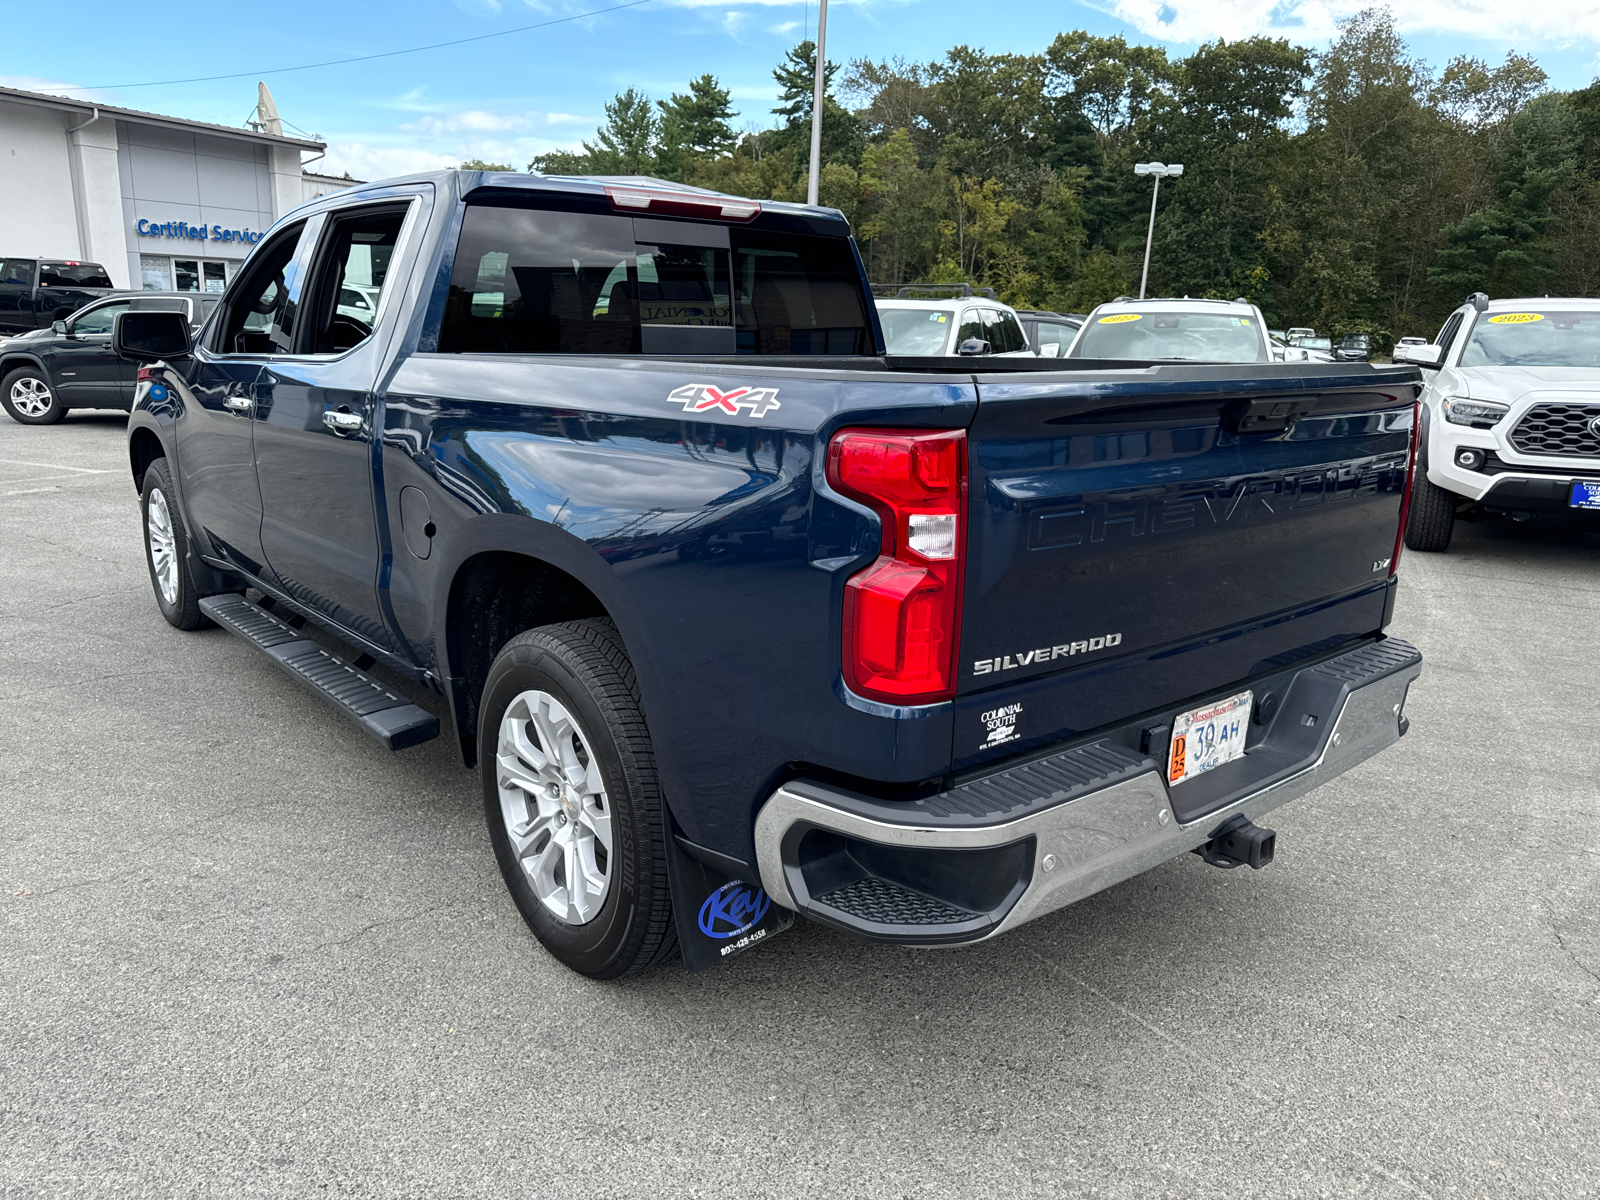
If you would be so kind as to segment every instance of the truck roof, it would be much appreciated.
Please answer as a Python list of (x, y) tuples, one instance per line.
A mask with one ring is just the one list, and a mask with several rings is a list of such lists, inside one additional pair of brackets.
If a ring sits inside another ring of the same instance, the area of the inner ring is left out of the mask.
[[(609, 190), (659, 194), (663, 199), (676, 195), (688, 200), (725, 201), (742, 206), (756, 203), (759, 213), (781, 213), (844, 224), (846, 233), (849, 225), (839, 209), (773, 200), (758, 200), (645, 176), (572, 176), (466, 170), (409, 173), (373, 181), (308, 201), (308, 205), (343, 201), (366, 192), (383, 190), (399, 184), (429, 182), (452, 188), (462, 196), (484, 189), (570, 194), (605, 200)], [(648, 206), (624, 207), (612, 204), (621, 212), (644, 216), (669, 214), (651, 211)], [(709, 215), (701, 219), (726, 220), (730, 217)]]

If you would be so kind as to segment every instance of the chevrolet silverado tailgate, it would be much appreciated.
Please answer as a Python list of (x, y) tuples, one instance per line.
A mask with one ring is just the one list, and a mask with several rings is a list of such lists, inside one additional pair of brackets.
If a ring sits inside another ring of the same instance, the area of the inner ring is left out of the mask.
[(1168, 365), (1120, 370), (978, 376), (979, 411), (968, 433), (969, 519), (954, 736), (956, 769), (1185, 701), (1212, 697), (1228, 685), (1380, 629), (1386, 618), (1418, 382), (1412, 369), (1295, 366)]

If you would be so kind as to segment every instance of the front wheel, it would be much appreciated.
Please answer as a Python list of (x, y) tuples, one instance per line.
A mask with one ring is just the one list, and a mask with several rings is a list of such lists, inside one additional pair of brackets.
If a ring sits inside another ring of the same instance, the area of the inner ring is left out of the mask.
[(1405, 545), (1415, 551), (1442, 552), (1447, 549), (1452, 538), (1455, 519), (1456, 495), (1434, 484), (1420, 471), (1415, 478), (1405, 536)]
[(178, 505), (167, 462), (163, 457), (151, 463), (145, 473), (141, 502), (147, 563), (158, 606), (165, 620), (180, 630), (191, 631), (210, 625), (197, 606), (200, 596), (188, 566), (188, 537)]
[(568, 967), (591, 978), (612, 980), (671, 957), (677, 947), (667, 867), (668, 821), (631, 663), (610, 620), (590, 619), (540, 627), (513, 638), (498, 655), (488, 675), (479, 712), (479, 753), (487, 822), (501, 872), (521, 914), (541, 943)]
[(45, 375), (35, 367), (21, 367), (9, 373), (0, 382), (0, 402), (12, 418), (22, 424), (37, 425), (53, 424), (61, 420), (65, 412), (64, 406)]

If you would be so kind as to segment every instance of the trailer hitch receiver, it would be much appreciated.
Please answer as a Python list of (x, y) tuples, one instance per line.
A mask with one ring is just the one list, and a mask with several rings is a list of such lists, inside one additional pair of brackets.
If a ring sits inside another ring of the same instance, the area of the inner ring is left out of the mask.
[(1211, 838), (1193, 851), (1209, 864), (1225, 870), (1247, 865), (1253, 869), (1261, 869), (1273, 861), (1275, 850), (1275, 831), (1254, 825), (1241, 813), (1227, 820), (1212, 834)]

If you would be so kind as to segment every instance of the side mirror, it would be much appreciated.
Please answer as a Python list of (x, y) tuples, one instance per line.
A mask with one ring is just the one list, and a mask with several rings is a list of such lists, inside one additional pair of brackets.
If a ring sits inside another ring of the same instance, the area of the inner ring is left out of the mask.
[(1409, 363), (1420, 367), (1439, 368), (1442, 359), (1444, 347), (1435, 344), (1423, 345), (1396, 345), (1392, 355), (1392, 361), (1399, 363)]
[(990, 343), (986, 340), (975, 338), (968, 338), (960, 343), (957, 351), (958, 355), (965, 356), (985, 355), (990, 353)]
[(59, 336), (66, 336), (69, 332), (66, 322), (63, 320), (57, 320), (52, 323), (52, 332)]
[(133, 361), (148, 362), (185, 356), (191, 349), (191, 332), (185, 314), (172, 311), (137, 311), (127, 310), (114, 317), (111, 346), (119, 356)]

